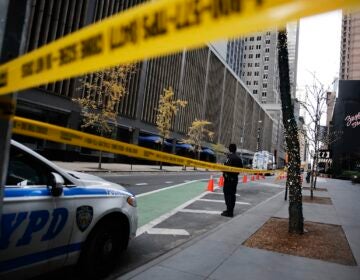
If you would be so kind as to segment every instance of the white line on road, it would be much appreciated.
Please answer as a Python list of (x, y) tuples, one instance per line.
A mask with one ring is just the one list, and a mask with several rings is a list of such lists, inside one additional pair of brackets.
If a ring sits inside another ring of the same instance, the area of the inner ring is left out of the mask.
[(186, 230), (182, 229), (178, 229), (160, 228), (150, 228), (152, 229), (148, 229), (147, 232), (149, 234), (166, 235), (184, 235), (189, 236), (190, 234)]
[(164, 183), (169, 184), (173, 183), (173, 181), (167, 181)]
[(188, 184), (199, 181), (200, 180), (193, 180), (188, 182), (175, 185), (164, 188), (159, 189), (152, 191), (144, 193), (142, 193), (138, 195), (136, 195), (136, 197), (140, 197), (148, 195), (159, 192), (167, 190), (178, 187)]
[[(209, 194), (214, 194), (223, 195), (221, 196), (225, 195), (221, 192), (209, 192)], [(240, 195), (238, 194), (234, 194), (238, 197), (240, 197)]]
[(137, 229), (136, 236), (138, 236), (152, 228), (156, 225), (159, 224), (171, 216), (177, 213), (179, 210), (184, 208), (191, 204), (197, 200), (201, 198), (205, 195), (209, 193), (208, 192), (204, 192), (198, 196), (188, 201), (169, 212), (153, 220)]
[(148, 185), (148, 183), (137, 183), (136, 186)]
[(205, 210), (189, 209), (183, 209), (179, 210), (179, 212), (188, 213), (192, 213), (205, 214), (218, 215), (222, 213), (221, 211), (213, 211)]
[[(224, 202), (223, 200), (219, 200), (205, 199), (201, 198), (203, 199), (199, 199), (199, 201), (213, 202), (224, 203)], [(238, 202), (237, 200), (236, 204), (246, 205), (250, 205), (250, 203), (246, 202)]]

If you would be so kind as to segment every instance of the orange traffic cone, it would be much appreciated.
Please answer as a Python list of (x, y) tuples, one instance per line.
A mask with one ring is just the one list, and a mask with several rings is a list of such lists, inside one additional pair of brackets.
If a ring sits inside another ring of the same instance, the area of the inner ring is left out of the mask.
[(214, 180), (212, 175), (211, 174), (208, 184), (207, 189), (208, 191), (213, 192), (214, 190)]
[(224, 177), (222, 176), (221, 175), (218, 182), (218, 186), (221, 187), (225, 186), (224, 185)]
[(244, 175), (243, 177), (243, 181), (241, 182), (246, 183), (247, 183), (247, 175)]

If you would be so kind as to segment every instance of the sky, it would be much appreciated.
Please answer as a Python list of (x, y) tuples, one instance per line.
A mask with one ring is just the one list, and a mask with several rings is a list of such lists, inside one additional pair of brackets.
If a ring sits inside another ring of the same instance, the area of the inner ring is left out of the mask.
[(318, 79), (326, 86), (330, 86), (335, 78), (339, 76), (340, 58), (340, 49), (341, 33), (342, 15), (341, 11), (337, 11), (333, 12), (311, 17), (305, 18), (300, 21), (299, 52), (298, 55), (297, 80), (297, 94), (301, 94), (305, 85), (308, 85), (312, 83), (312, 78), (311, 73), (315, 73)]

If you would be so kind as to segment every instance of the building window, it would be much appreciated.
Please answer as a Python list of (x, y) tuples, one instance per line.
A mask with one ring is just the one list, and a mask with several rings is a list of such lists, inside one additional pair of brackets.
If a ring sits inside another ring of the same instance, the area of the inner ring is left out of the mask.
[(253, 81), (253, 85), (258, 85), (258, 81)]
[(248, 63), (248, 67), (252, 67), (252, 63)]
[(266, 44), (270, 44), (270, 40), (268, 40), (270, 39), (266, 40)]
[(267, 88), (267, 83), (263, 83), (263, 88)]
[(268, 70), (268, 65), (265, 65), (264, 68), (264, 70)]
[(256, 58), (260, 58), (260, 54), (258, 54), (260, 53), (256, 54)]
[(264, 74), (263, 77), (264, 80), (267, 80), (268, 78), (268, 74)]
[(269, 61), (269, 57), (267, 55), (264, 59), (265, 61)]
[(252, 44), (250, 47), (249, 45), (249, 50), (253, 50), (254, 48), (254, 46)]
[(265, 51), (265, 53), (269, 53), (270, 49), (268, 48), (266, 48)]
[(255, 71), (254, 74), (254, 76), (259, 76), (259, 71)]
[(251, 81), (246, 81), (246, 85), (251, 85)]
[(247, 72), (247, 76), (252, 76), (252, 72)]
[(266, 97), (267, 96), (267, 92), (265, 91), (262, 92), (262, 97)]
[(244, 59), (246, 59), (246, 54), (244, 54)]
[(247, 50), (247, 46), (245, 46), (245, 50)]
[(254, 37), (250, 37), (249, 41), (254, 41)]
[(261, 45), (257, 45), (256, 48), (257, 49), (261, 50), (259, 49), (261, 49)]
[(255, 67), (260, 67), (260, 63), (258, 61), (256, 64), (255, 62)]
[(269, 36), (271, 35), (271, 32), (266, 32), (266, 35)]
[(257, 41), (260, 41), (261, 40), (261, 36), (258, 36), (257, 39)]
[(253, 94), (257, 94), (258, 92), (255, 88), (253, 91)]
[(249, 54), (249, 59), (253, 58), (253, 54)]

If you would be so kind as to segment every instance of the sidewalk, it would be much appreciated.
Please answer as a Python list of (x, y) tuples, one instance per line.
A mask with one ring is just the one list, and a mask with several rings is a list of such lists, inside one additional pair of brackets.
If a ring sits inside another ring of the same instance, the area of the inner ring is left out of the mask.
[[(331, 197), (333, 205), (324, 205), (303, 203), (303, 210), (305, 221), (309, 221), (341, 225), (343, 229), (358, 266), (349, 266), (313, 259), (277, 253), (275, 252), (246, 247), (241, 244), (258, 230), (270, 217), (288, 218), (288, 202), (284, 201), (282, 192), (223, 224), (208, 233), (185, 244), (123, 276), (117, 279), (132, 279), (136, 280), (149, 279), (164, 279), (168, 280), (183, 279), (195, 280), (199, 279), (260, 279), (293, 279), (297, 280), (310, 279), (352, 279), (360, 280), (360, 274), (360, 185), (353, 185), (348, 181), (318, 178), (318, 187), (327, 188), (328, 192), (321, 194), (317, 191), (315, 195)], [(309, 191), (303, 190), (303, 195), (308, 195)]]
[[(144, 172), (184, 172), (183, 166), (170, 166), (164, 165), (161, 171), (159, 165), (134, 165), (118, 163), (102, 163), (102, 168), (98, 169), (98, 162), (70, 162), (52, 161), (57, 165), (62, 168), (75, 171), (84, 172)], [(185, 172), (192, 172), (207, 171), (202, 168), (198, 168), (195, 171), (193, 167), (187, 167)]]

